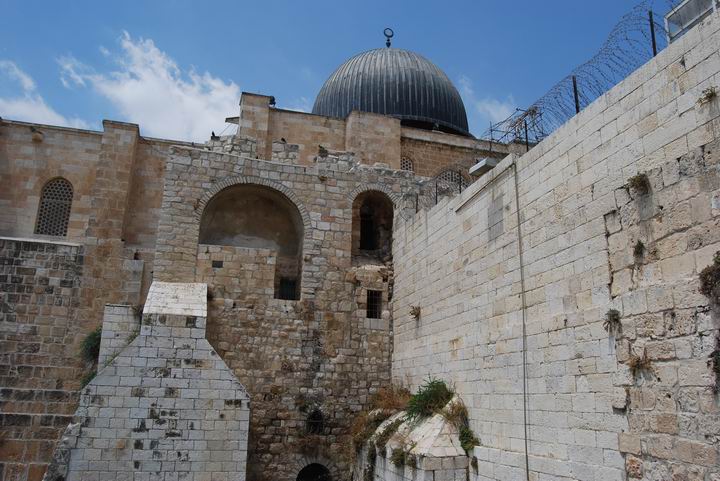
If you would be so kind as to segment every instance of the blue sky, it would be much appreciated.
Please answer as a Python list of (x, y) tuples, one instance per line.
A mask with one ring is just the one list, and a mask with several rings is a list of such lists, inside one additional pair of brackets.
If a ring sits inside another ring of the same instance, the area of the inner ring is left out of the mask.
[(0, 0), (0, 117), (100, 129), (102, 118), (138, 122), (144, 135), (187, 140), (206, 140), (211, 130), (225, 130), (224, 117), (237, 115), (240, 91), (251, 91), (275, 96), (280, 107), (309, 110), (324, 80), (345, 60), (358, 52), (384, 46), (383, 27), (394, 28), (393, 46), (417, 51), (436, 63), (448, 74), (464, 96), (472, 133), (481, 134), (490, 120), (498, 120), (517, 107), (528, 106), (571, 70), (595, 53), (617, 20), (635, 4), (635, 0), (588, 0), (442, 1), (270, 1), (113, 1), (32, 1)]

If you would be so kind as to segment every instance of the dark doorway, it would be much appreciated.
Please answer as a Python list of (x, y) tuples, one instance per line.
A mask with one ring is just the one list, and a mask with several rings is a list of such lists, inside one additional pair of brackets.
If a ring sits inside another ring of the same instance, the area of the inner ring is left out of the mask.
[(312, 463), (302, 469), (299, 473), (296, 479), (298, 481), (331, 481), (330, 471), (324, 466), (320, 464), (316, 463)]
[(358, 195), (353, 202), (352, 221), (352, 252), (353, 256), (359, 256), (383, 259), (391, 254), (392, 242), (393, 210), (392, 200), (383, 193), (376, 191), (367, 191)]

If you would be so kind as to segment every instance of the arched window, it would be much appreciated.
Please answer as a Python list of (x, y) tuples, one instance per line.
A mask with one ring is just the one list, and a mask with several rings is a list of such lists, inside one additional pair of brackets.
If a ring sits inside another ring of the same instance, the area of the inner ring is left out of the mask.
[(66, 236), (67, 232), (73, 196), (73, 188), (71, 183), (63, 178), (55, 178), (46, 183), (42, 190), (38, 210), (35, 230), (35, 234), (57, 236)]
[(413, 162), (411, 159), (403, 157), (402, 159), (401, 157), (401, 170), (409, 171), (414, 172), (414, 167)]
[(360, 194), (353, 202), (352, 247), (352, 255), (363, 255), (383, 258), (391, 253), (393, 217), (393, 203), (384, 193), (377, 191), (367, 191)]
[(467, 181), (458, 170), (448, 169), (437, 175), (435, 179), (437, 185), (441, 191), (463, 191), (468, 185)]
[(324, 431), (324, 417), (322, 413), (319, 409), (314, 409), (307, 418), (306, 423), (306, 429), (307, 433), (312, 434), (322, 434)]

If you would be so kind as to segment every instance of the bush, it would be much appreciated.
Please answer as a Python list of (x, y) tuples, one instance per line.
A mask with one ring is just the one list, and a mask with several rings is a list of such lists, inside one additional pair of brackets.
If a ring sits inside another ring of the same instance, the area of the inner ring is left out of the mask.
[(646, 371), (650, 371), (652, 368), (652, 364), (650, 360), (647, 355), (647, 352), (644, 348), (642, 356), (631, 355), (628, 361), (628, 365), (634, 377), (635, 377), (642, 372)]
[(607, 311), (605, 319), (603, 326), (606, 331), (611, 334), (620, 333), (622, 326), (620, 319), (620, 314), (618, 310), (614, 309), (611, 309)]
[(406, 417), (410, 420), (427, 417), (432, 415), (442, 409), (452, 398), (454, 394), (443, 381), (434, 378), (430, 378), (420, 387), (417, 393), (411, 396), (408, 402), (406, 410)]
[(713, 264), (703, 269), (699, 275), (700, 281), (700, 292), (712, 302), (716, 304), (720, 304), (720, 251), (715, 252)]
[(376, 409), (388, 410), (394, 412), (400, 411), (405, 409), (411, 396), (411, 394), (407, 388), (390, 385), (390, 387), (379, 389), (377, 393), (371, 398), (371, 406)]
[(406, 460), (406, 452), (401, 448), (394, 448), (390, 460), (396, 467), (400, 467), (404, 465)]
[(647, 195), (650, 191), (650, 182), (648, 176), (644, 173), (640, 173), (628, 179), (628, 186), (633, 190), (639, 195)]
[(95, 378), (97, 374), (97, 370), (91, 370), (93, 371), (86, 372), (81, 379), (81, 388), (85, 387)]
[(380, 434), (376, 437), (375, 441), (375, 445), (377, 448), (379, 456), (385, 457), (386, 453), (386, 446), (387, 442), (397, 430), (403, 422), (403, 418), (400, 418), (387, 425)]
[(362, 448), (368, 440), (375, 432), (377, 429), (391, 414), (385, 411), (376, 411), (372, 413), (368, 413), (364, 412), (358, 415), (353, 422), (351, 426), (351, 434), (354, 447), (356, 451)]
[(640, 240), (638, 240), (635, 245), (633, 249), (633, 254), (636, 259), (640, 259), (642, 258), (645, 251), (645, 247), (644, 243)]
[(462, 426), (459, 430), (459, 439), (462, 447), (466, 454), (468, 454), (472, 451), (474, 447), (480, 445), (479, 439), (475, 435), (471, 428), (468, 426)]
[(81, 344), (81, 356), (88, 362), (93, 363), (97, 363), (100, 350), (101, 335), (102, 329), (99, 325), (95, 330), (91, 331), (83, 340)]
[(458, 429), (460, 444), (466, 454), (470, 453), (474, 446), (481, 444), (469, 425), (469, 418), (467, 409), (463, 403), (458, 401), (451, 404), (441, 412), (446, 420)]

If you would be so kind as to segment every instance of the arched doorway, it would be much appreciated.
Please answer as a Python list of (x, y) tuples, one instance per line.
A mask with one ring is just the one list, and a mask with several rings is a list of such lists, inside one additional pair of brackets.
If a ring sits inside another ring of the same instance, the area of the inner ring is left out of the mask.
[(392, 244), (393, 212), (393, 204), (389, 197), (382, 192), (370, 190), (360, 194), (353, 200), (352, 233), (352, 254), (356, 256), (376, 257), (381, 259), (391, 254)]
[(329, 470), (321, 464), (317, 463), (312, 463), (303, 468), (298, 474), (296, 481), (331, 481), (331, 478)]
[(276, 299), (299, 299), (302, 263), (303, 221), (297, 207), (283, 194), (275, 189), (253, 184), (239, 184), (222, 190), (209, 201), (203, 212), (200, 224), (199, 242), (203, 244), (232, 246), (272, 250), (276, 255), (274, 289)]

